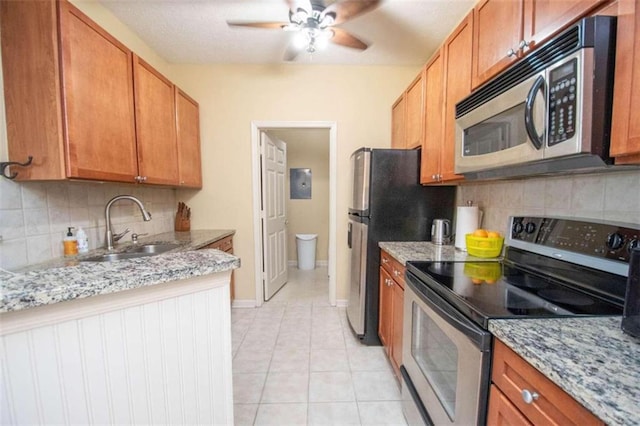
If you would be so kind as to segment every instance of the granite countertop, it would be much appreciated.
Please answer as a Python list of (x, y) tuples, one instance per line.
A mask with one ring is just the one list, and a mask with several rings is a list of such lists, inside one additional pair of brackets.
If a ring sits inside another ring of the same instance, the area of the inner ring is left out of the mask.
[(380, 242), (379, 247), (386, 251), (403, 265), (408, 261), (472, 261), (476, 262), (489, 261), (495, 261), (499, 258), (480, 258), (468, 255), (466, 251), (458, 250), (452, 245), (437, 245), (427, 241), (419, 241), (415, 242)]
[[(105, 249), (98, 249), (74, 258), (63, 258), (26, 268), (14, 273), (4, 272), (0, 275), (1, 287), (0, 313), (19, 310), (76, 299), (111, 293), (234, 269), (240, 267), (240, 259), (232, 255), (216, 250), (197, 250), (236, 232), (231, 230), (199, 230), (187, 232), (172, 232), (160, 234), (141, 239), (138, 245), (153, 243), (177, 243), (178, 247), (159, 255), (107, 262), (83, 262), (82, 259), (106, 253)], [(115, 252), (126, 251), (132, 247), (132, 243), (117, 246)]]
[(621, 317), (583, 317), (577, 318), (499, 320), (489, 320), (489, 331), (542, 373), (607, 424), (618, 425), (636, 425), (640, 423), (640, 340), (623, 333), (620, 327)]

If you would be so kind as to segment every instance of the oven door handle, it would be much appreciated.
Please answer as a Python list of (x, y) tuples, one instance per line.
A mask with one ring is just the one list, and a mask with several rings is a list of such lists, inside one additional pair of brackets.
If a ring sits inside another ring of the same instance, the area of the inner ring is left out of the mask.
[(413, 280), (420, 280), (410, 272), (406, 272), (406, 279), (412, 292), (425, 304), (435, 312), (441, 318), (466, 336), (482, 351), (489, 351), (491, 344), (491, 334), (487, 331), (477, 326), (469, 319), (459, 312), (435, 292), (423, 284), (419, 290)]
[(539, 135), (535, 126), (533, 114), (533, 109), (537, 92), (544, 89), (545, 80), (543, 76), (541, 75), (537, 77), (526, 98), (524, 115), (525, 123), (525, 128), (531, 142), (538, 151), (543, 147), (543, 139), (544, 135)]

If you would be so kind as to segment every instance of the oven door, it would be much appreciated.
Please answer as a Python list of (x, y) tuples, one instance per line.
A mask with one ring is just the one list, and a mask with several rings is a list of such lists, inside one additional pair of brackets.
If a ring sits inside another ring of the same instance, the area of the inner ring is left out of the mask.
[(402, 390), (406, 416), (415, 420), (418, 412), (424, 424), (447, 425), (485, 424), (489, 383), (491, 336), (489, 332), (482, 329), (455, 309), (408, 271), (406, 277), (406, 285), (404, 302), (403, 365), (406, 372)]
[(543, 159), (544, 154), (546, 106), (545, 70), (544, 70), (503, 92), (462, 116), (456, 118), (455, 173), (474, 172)]

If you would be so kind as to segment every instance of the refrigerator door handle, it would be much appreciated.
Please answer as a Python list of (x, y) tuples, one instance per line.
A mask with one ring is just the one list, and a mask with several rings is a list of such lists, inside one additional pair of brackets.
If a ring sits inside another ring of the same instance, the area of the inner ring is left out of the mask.
[(352, 223), (349, 223), (348, 226), (348, 248), (352, 249)]

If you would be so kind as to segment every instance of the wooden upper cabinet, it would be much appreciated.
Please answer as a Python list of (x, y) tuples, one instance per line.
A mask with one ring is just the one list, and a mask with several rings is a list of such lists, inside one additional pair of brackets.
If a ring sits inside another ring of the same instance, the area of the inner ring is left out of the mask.
[(588, 14), (591, 10), (611, 0), (523, 0), (524, 6), (523, 39), (527, 44), (526, 50), (532, 49), (563, 29), (569, 24)]
[(57, 15), (55, 2), (0, 1), (0, 18), (2, 59), (9, 161), (26, 162), (29, 155), (33, 157), (33, 164), (28, 167), (12, 167), (11, 171), (18, 173), (16, 180), (64, 179), (66, 175), (64, 164), (64, 147), (60, 91), (60, 71), (58, 58)]
[(441, 150), (440, 169), (440, 181), (450, 181), (462, 179), (462, 175), (456, 175), (454, 171), (456, 134), (455, 129), (455, 105), (471, 93), (471, 84), (473, 20), (473, 14), (469, 14), (454, 31), (444, 43), (443, 50), (445, 65), (445, 91), (444, 98), (445, 104), (444, 115), (444, 136)]
[(187, 95), (181, 90), (176, 87), (176, 122), (177, 130), (179, 183), (181, 187), (202, 188), (200, 137), (199, 104)]
[(638, 112), (640, 107), (640, 7), (637, 0), (618, 0), (617, 47), (613, 109), (610, 155), (615, 157), (615, 164), (640, 164), (640, 120), (638, 120)]
[(406, 140), (406, 100), (404, 92), (392, 106), (392, 134), (391, 147), (397, 149), (403, 149), (407, 147)]
[(129, 182), (133, 182), (137, 171), (136, 156), (136, 144), (132, 72), (132, 52), (102, 29), (76, 8), (63, 0), (59, 5), (63, 89), (62, 93), (66, 132), (67, 177)]
[(424, 77), (426, 90), (425, 105), (425, 120), (423, 145), (421, 155), (420, 181), (422, 184), (437, 183), (440, 172), (440, 166), (441, 150), (443, 138), (443, 116), (444, 105), (443, 101), (444, 89), (444, 61), (442, 50), (438, 50), (426, 65)]
[(424, 111), (425, 89), (423, 75), (424, 71), (421, 71), (408, 88), (406, 92), (406, 148), (412, 149), (417, 148), (422, 146), (424, 131)]
[(175, 185), (179, 183), (178, 168), (178, 155), (176, 133), (176, 126), (175, 89), (173, 84), (147, 63), (134, 54), (134, 72), (138, 165), (139, 175), (145, 178), (144, 183)]
[[(67, 178), (136, 183), (141, 175), (146, 177), (145, 183), (179, 186), (176, 105), (174, 85), (133, 53), (69, 2), (57, 1), (0, 1), (2, 57), (9, 155), (9, 161), (26, 162), (30, 155), (34, 160), (30, 167), (15, 167), (10, 171), (18, 173), (17, 180), (59, 180)], [(193, 114), (193, 107), (184, 107), (182, 134), (188, 142), (183, 157), (194, 158), (199, 147), (199, 120)], [(197, 161), (191, 160), (193, 178), (191, 186), (201, 187), (199, 152)]]
[(473, 54), (472, 61), (473, 65), (472, 82), (474, 88), (479, 86), (488, 79), (506, 68), (518, 58), (518, 45), (523, 38), (522, 27), (522, 5), (520, 1), (481, 0), (473, 10), (474, 21), (473, 28)]
[(474, 9), (473, 88), (477, 88), (489, 79), (505, 69), (514, 62), (580, 18), (587, 15), (590, 11), (611, 0), (515, 0), (511, 1), (497, 0), (481, 0)]

